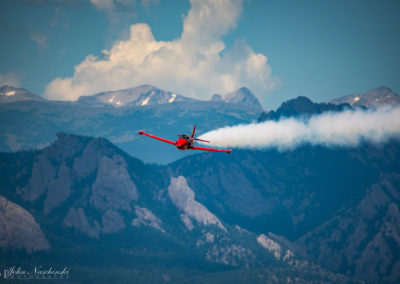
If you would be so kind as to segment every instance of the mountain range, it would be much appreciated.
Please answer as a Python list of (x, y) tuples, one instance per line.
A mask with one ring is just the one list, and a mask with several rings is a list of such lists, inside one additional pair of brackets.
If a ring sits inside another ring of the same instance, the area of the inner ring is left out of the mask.
[[(0, 151), (16, 151), (22, 149), (40, 148), (50, 144), (57, 133), (61, 131), (83, 135), (105, 137), (130, 154), (147, 162), (160, 163), (166, 164), (192, 153), (184, 152), (179, 152), (169, 145), (161, 145), (155, 141), (149, 141), (137, 135), (138, 131), (143, 130), (172, 140), (176, 140), (176, 134), (190, 133), (194, 124), (197, 124), (197, 135), (218, 127), (250, 122), (262, 112), (261, 105), (255, 96), (246, 88), (242, 88), (217, 100), (202, 101), (189, 98), (146, 85), (130, 89), (118, 91), (105, 92), (91, 96), (82, 96), (77, 102), (51, 101), (42, 99), (38, 100), (28, 97), (23, 101), (19, 100), (7, 103), (0, 103)], [(26, 91), (6, 86), (2, 88), (3, 92), (15, 92), (16, 95)]]
[[(31, 99), (0, 104), (2, 116), (0, 123), (8, 138), (17, 142), (24, 135), (36, 143), (42, 134), (50, 138), (57, 129), (62, 128), (93, 135), (58, 133), (56, 140), (37, 149), (12, 152), (0, 152), (0, 262), (2, 266), (39, 264), (70, 267), (73, 282), (152, 282), (228, 283), (235, 282), (268, 283), (375, 283), (400, 281), (400, 141), (392, 140), (383, 145), (363, 144), (356, 148), (332, 148), (309, 145), (286, 151), (270, 150), (236, 150), (230, 155), (204, 153), (176, 158), (163, 165), (146, 163), (115, 145), (111, 139), (101, 138), (95, 133), (123, 133), (127, 127), (143, 122), (161, 132), (179, 128), (177, 124), (190, 124), (192, 120), (200, 121), (207, 129), (259, 119), (278, 120), (282, 117), (305, 117), (327, 111), (339, 111), (357, 106), (346, 104), (314, 103), (303, 96), (286, 102), (275, 111), (262, 114), (262, 109), (254, 103), (253, 95), (245, 87), (225, 96), (214, 95), (210, 101), (197, 101), (149, 86), (141, 86), (134, 90), (102, 93), (73, 102), (57, 102)], [(146, 140), (142, 142), (154, 157), (164, 151), (155, 140), (153, 145)], [(134, 135), (138, 152), (144, 150)], [(19, 90), (6, 87), (1, 94)]]
[[(143, 85), (130, 89), (104, 92), (88, 96), (82, 96), (75, 102), (46, 100), (37, 95), (23, 89), (6, 86), (0, 87), (0, 151), (15, 151), (25, 149), (42, 148), (51, 143), (58, 132), (64, 132), (90, 136), (104, 137), (128, 153), (146, 162), (166, 164), (194, 153), (177, 151), (169, 145), (165, 145), (139, 137), (137, 133), (141, 130), (164, 137), (171, 140), (175, 140), (177, 134), (189, 133), (192, 129), (194, 124), (197, 124), (197, 135), (221, 127), (247, 123), (257, 120), (276, 119), (282, 116), (310, 115), (327, 111), (339, 111), (346, 107), (352, 107), (351, 104), (341, 103), (337, 105), (330, 103), (314, 103), (304, 96), (284, 103), (275, 111), (264, 112), (259, 101), (248, 89), (244, 87), (223, 96), (216, 94), (208, 101), (197, 100), (167, 91), (162, 90), (150, 85)], [(386, 101), (394, 105), (398, 96), (387, 88), (380, 87), (365, 94), (370, 100), (382, 104)], [(387, 94), (382, 97), (382, 93)], [(363, 98), (360, 103), (364, 102)]]

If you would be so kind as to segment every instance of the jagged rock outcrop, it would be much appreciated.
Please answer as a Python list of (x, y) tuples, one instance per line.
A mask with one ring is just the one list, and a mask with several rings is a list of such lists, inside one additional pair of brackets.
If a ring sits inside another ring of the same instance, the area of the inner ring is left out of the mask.
[(47, 157), (43, 155), (39, 155), (33, 165), (32, 174), (27, 185), (22, 188), (17, 190), (20, 194), (24, 200), (32, 202), (34, 201), (47, 191), (49, 183), (54, 180), (56, 174), (56, 170), (50, 161)]
[(92, 186), (92, 194), (90, 200), (94, 207), (102, 210), (113, 209), (120, 210), (118, 209), (129, 211), (131, 210), (131, 202), (138, 199), (138, 193), (135, 185), (132, 181), (127, 170), (127, 165), (121, 156), (115, 155), (111, 158), (109, 158), (104, 156), (100, 159), (98, 167), (96, 180)]

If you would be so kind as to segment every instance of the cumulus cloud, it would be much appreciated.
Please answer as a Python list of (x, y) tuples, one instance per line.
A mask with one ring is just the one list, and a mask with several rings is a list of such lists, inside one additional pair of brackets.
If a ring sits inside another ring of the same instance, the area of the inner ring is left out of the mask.
[(8, 73), (0, 74), (0, 86), (7, 85), (15, 87), (19, 87), (21, 85), (18, 77), (16, 74), (11, 72), (12, 73)]
[[(228, 31), (236, 27), (242, 8), (242, 0), (191, 0), (191, 8), (184, 19), (182, 35), (177, 39), (172, 41), (157, 41), (154, 37), (149, 26), (145, 24), (131, 25), (129, 39), (115, 42), (111, 49), (103, 51), (102, 56), (89, 55), (79, 64), (75, 68), (73, 76), (68, 78), (56, 78), (46, 87), (45, 96), (51, 99), (76, 100), (79, 96), (91, 94), (107, 90), (127, 88), (142, 84), (152, 84), (158, 87), (188, 96), (205, 99), (214, 93), (224, 94), (242, 86), (246, 86), (256, 93), (261, 94), (272, 90), (275, 86), (277, 81), (272, 76), (267, 57), (263, 54), (254, 52), (250, 46), (243, 40), (238, 40), (232, 49), (227, 50), (222, 38)], [(117, 0), (96, 0), (101, 9), (111, 9)]]
[(400, 138), (400, 107), (392, 109), (390, 108), (383, 108), (375, 110), (357, 110), (353, 111), (349, 110), (338, 113), (326, 113), (314, 116), (307, 120), (291, 118), (285, 118), (278, 121), (268, 121), (261, 123), (256, 123), (223, 128), (208, 132), (198, 138), (211, 141), (211, 144), (221, 147), (254, 148), (276, 148), (280, 150), (291, 149), (304, 144), (331, 146), (348, 146), (353, 147), (358, 145), (363, 142), (378, 143), (382, 143), (394, 138)]

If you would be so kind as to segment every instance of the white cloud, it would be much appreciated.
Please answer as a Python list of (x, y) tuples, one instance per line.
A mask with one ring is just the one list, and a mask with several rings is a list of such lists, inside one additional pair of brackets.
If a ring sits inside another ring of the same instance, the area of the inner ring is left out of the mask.
[[(76, 100), (79, 96), (91, 94), (103, 91), (127, 88), (142, 84), (152, 84), (158, 87), (188, 96), (205, 99), (214, 93), (224, 94), (242, 86), (247, 86), (259, 96), (275, 87), (276, 79), (271, 76), (271, 70), (266, 56), (255, 52), (242, 40), (238, 40), (232, 49), (227, 50), (221, 37), (236, 26), (242, 9), (242, 0), (191, 0), (192, 7), (184, 19), (182, 35), (178, 39), (171, 41), (157, 41), (154, 37), (149, 26), (145, 24), (136, 24), (130, 26), (130, 35), (128, 40), (115, 42), (110, 50), (103, 51), (103, 56), (98, 56), (89, 55), (79, 64), (75, 68), (74, 75), (69, 78), (56, 78), (46, 87), (45, 96), (52, 99)], [(96, 0), (98, 5), (104, 9), (112, 9), (116, 1), (107, 0)]]
[(279, 121), (268, 121), (261, 123), (256, 123), (223, 128), (208, 132), (198, 138), (210, 141), (212, 145), (223, 147), (254, 148), (276, 148), (280, 150), (291, 149), (303, 144), (331, 146), (356, 146), (365, 141), (372, 143), (382, 143), (394, 138), (400, 138), (400, 107), (392, 109), (386, 108), (365, 111), (361, 110), (351, 111), (350, 110), (338, 113), (327, 113), (314, 116), (306, 121), (301, 119), (289, 118), (285, 118)]
[(18, 77), (16, 74), (11, 72), (12, 73), (8, 73), (0, 74), (0, 86), (7, 85), (15, 87), (19, 87), (21, 85)]

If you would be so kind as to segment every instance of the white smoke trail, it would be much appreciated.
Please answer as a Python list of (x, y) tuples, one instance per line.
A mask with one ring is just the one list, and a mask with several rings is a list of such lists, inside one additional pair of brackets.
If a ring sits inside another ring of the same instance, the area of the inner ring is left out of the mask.
[(362, 142), (382, 143), (387, 141), (392, 138), (400, 138), (400, 108), (382, 108), (375, 110), (348, 110), (338, 113), (331, 112), (313, 116), (308, 119), (285, 118), (278, 121), (268, 121), (261, 123), (254, 123), (246, 125), (240, 125), (213, 130), (202, 135), (198, 138), (211, 141), (212, 145), (220, 147), (255, 148), (277, 148), (280, 150), (291, 149), (303, 144), (331, 146), (357, 146)]

